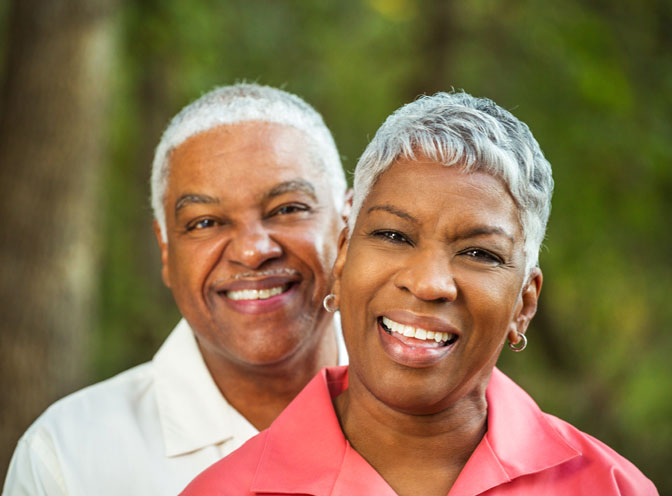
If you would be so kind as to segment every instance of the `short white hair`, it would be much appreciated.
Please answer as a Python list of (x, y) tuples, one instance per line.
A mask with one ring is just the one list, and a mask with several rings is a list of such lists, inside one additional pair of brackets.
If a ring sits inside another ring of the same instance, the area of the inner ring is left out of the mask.
[(348, 226), (352, 234), (361, 207), (380, 175), (395, 162), (401, 159), (415, 160), (417, 154), (448, 166), (457, 166), (466, 172), (475, 171), (484, 172), (502, 181), (512, 196), (518, 208), (519, 219), (525, 240), (526, 274), (537, 265), (539, 250), (544, 237), (550, 212), (553, 183), (551, 167), (528, 127), (509, 112), (488, 99), (475, 97), (463, 92), (441, 93), (430, 96), (423, 96), (397, 110), (387, 118), (365, 150), (358, 162), (354, 175), (354, 199)]
[(152, 167), (151, 182), (151, 202), (155, 218), (159, 225), (164, 241), (167, 241), (164, 199), (170, 171), (170, 153), (191, 137), (222, 125), (229, 125), (243, 122), (258, 121), (292, 126), (305, 134), (317, 166), (321, 168), (330, 185), (336, 207), (342, 209), (347, 184), (336, 145), (320, 114), (310, 105), (297, 96), (276, 88), (247, 83), (216, 88), (184, 108), (173, 118), (164, 132), (156, 149)]

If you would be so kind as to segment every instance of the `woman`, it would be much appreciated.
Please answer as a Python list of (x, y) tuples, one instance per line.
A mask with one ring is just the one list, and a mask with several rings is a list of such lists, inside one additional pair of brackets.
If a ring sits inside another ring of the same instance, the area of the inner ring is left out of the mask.
[(184, 494), (445, 495), (612, 495), (657, 494), (654, 486), (634, 466), (605, 445), (560, 420), (543, 413), (525, 393), (494, 366), (505, 343), (515, 351), (525, 349), (527, 327), (536, 310), (543, 277), (536, 261), (548, 218), (553, 184), (549, 165), (527, 127), (493, 102), (463, 94), (439, 94), (405, 105), (387, 119), (360, 159), (355, 174), (355, 195), (348, 231), (341, 234), (333, 294), (324, 299), (327, 309), (339, 308), (350, 361), (349, 369), (327, 369), (317, 376), (269, 428), (229, 457), (207, 470), (188, 487)]

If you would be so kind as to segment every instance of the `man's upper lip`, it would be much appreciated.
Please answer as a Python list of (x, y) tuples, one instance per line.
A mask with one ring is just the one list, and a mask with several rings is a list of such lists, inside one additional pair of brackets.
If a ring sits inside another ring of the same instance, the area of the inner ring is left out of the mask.
[(291, 283), (299, 282), (301, 278), (299, 274), (289, 275), (291, 274), (283, 274), (281, 275), (270, 275), (252, 276), (234, 279), (230, 278), (224, 281), (215, 284), (215, 289), (217, 292), (249, 290), (256, 289), (256, 290), (267, 289), (280, 286), (284, 286)]
[(407, 310), (394, 309), (382, 312), (380, 316), (386, 317), (398, 323), (435, 332), (443, 332), (459, 336), (461, 332), (446, 320), (442, 318), (434, 316), (418, 314)]

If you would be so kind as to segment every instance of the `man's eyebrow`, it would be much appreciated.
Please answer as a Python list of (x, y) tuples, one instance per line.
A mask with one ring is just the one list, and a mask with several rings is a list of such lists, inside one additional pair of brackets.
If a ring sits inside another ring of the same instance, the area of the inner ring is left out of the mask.
[(264, 199), (268, 200), (286, 193), (291, 192), (300, 191), (305, 193), (311, 197), (316, 203), (318, 200), (314, 186), (308, 181), (301, 179), (295, 179), (277, 184), (264, 195)]
[(206, 195), (190, 193), (181, 195), (176, 201), (175, 204), (175, 215), (183, 208), (187, 206), (193, 204), (215, 204), (220, 202), (217, 198)]
[(368, 209), (367, 214), (377, 210), (384, 211), (408, 221), (415, 223), (418, 222), (416, 218), (409, 214), (403, 211), (389, 205), (374, 205)]

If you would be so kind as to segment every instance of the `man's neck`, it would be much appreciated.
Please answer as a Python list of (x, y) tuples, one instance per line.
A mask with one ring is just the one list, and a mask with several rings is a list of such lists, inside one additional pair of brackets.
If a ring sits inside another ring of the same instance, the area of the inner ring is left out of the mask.
[(305, 350), (299, 350), (293, 355), (277, 363), (263, 365), (235, 364), (216, 355), (210, 354), (200, 348), (206, 364), (220, 391), (229, 403), (255, 427), (259, 430), (267, 428), (280, 413), (318, 372), (323, 367), (338, 365), (338, 347), (335, 326), (332, 322), (323, 333), (322, 337), (317, 345)]

